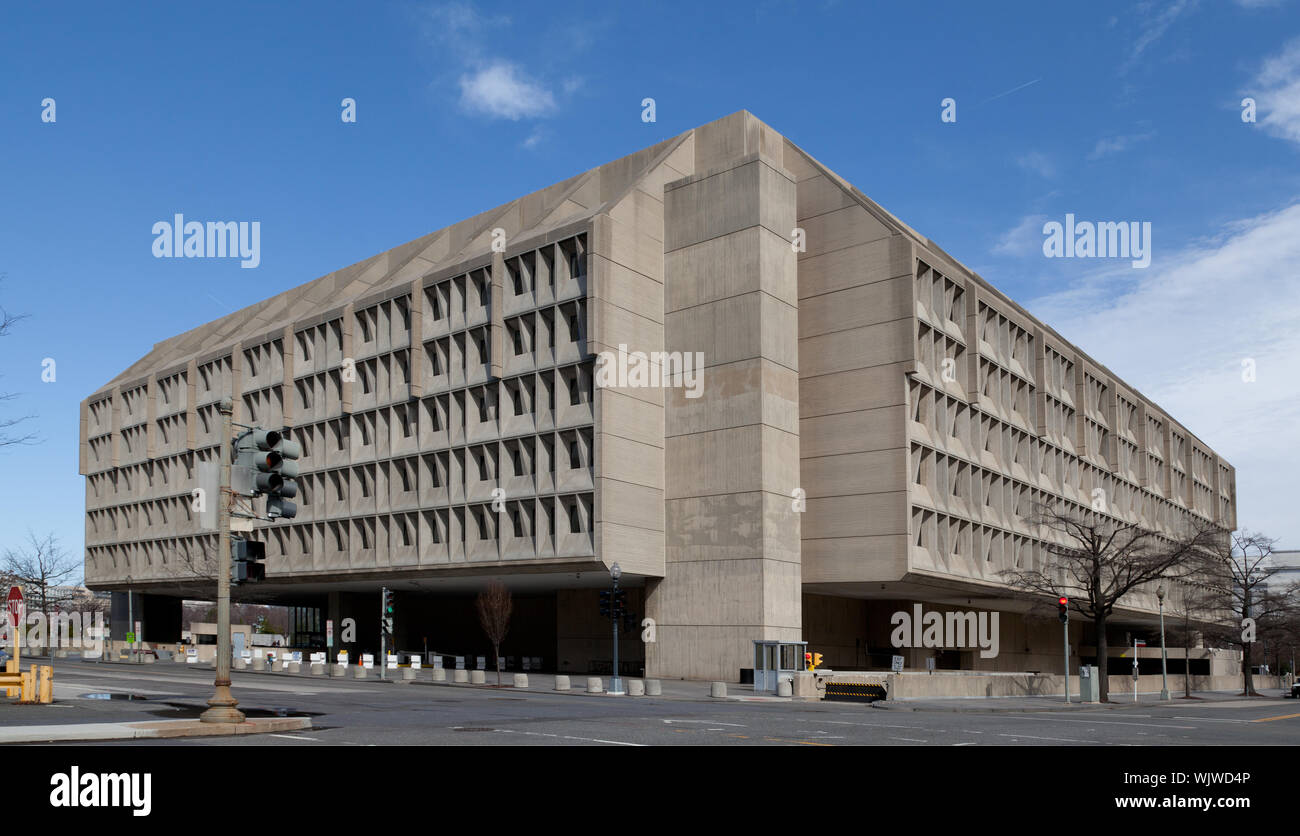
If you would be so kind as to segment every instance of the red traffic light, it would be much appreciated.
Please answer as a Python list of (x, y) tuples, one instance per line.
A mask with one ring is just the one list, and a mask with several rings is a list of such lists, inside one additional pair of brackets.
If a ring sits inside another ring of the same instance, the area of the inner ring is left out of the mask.
[(1063, 596), (1058, 599), (1058, 603), (1060, 606), (1064, 606), (1068, 605), (1068, 598)]

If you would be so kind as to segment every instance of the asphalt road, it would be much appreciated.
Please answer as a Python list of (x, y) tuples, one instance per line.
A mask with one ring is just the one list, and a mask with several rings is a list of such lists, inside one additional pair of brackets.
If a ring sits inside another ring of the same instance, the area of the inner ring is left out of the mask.
[[(708, 699), (706, 683), (699, 698), (618, 697), (475, 687), (310, 678), (258, 673), (234, 673), (233, 687), (242, 709), (269, 714), (310, 714), (315, 727), (309, 731), (255, 736), (149, 741), (147, 745), (294, 746), (396, 744), (443, 745), (844, 745), (941, 746), (1300, 745), (1300, 703), (1285, 699), (1184, 701), (1110, 709), (1015, 712), (976, 710), (965, 700), (961, 711), (887, 711), (864, 704), (765, 702)], [(0, 703), (0, 725), (133, 721), (196, 716), (212, 691), (212, 672), (168, 665), (133, 666), (60, 661), (55, 663), (55, 705), (42, 707)]]

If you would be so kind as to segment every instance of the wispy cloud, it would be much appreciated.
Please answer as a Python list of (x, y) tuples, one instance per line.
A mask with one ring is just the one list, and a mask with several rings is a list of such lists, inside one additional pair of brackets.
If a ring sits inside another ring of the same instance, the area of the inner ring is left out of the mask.
[(1017, 157), (1016, 162), (1019, 167), (1048, 179), (1055, 177), (1056, 173), (1055, 165), (1049, 156), (1041, 152), (1031, 151)]
[(990, 251), (993, 255), (1020, 258), (1037, 254), (1041, 255), (1043, 238), (1042, 227), (1046, 219), (1045, 215), (1037, 214), (1024, 217), (1017, 225), (1002, 235)]
[(1162, 38), (1178, 18), (1195, 7), (1197, 0), (1174, 0), (1164, 5), (1151, 2), (1139, 3), (1137, 7), (1139, 33), (1125, 61), (1121, 66), (1120, 75), (1125, 74), (1132, 70), (1140, 61), (1149, 48)]
[[(1292, 481), (1300, 463), (1300, 447), (1291, 442), (1300, 423), (1300, 283), (1294, 282), (1294, 265), (1300, 258), (1300, 202), (1276, 211), (1230, 223), (1214, 238), (1162, 256), (1137, 278), (1131, 270), (1121, 280), (1112, 269), (1080, 279), (1061, 291), (1028, 303), (1029, 309), (1150, 398), (1237, 468), (1239, 523), (1286, 540), (1291, 548), (1300, 547), (1300, 520), (1292, 508)], [(1243, 361), (1254, 361), (1255, 382), (1243, 381)]]
[(1257, 106), (1262, 116), (1257, 116), (1259, 125), (1272, 135), (1300, 144), (1300, 37), (1287, 43), (1279, 54), (1267, 58), (1253, 81), (1252, 87), (1244, 94), (1256, 98)]
[(1087, 155), (1087, 159), (1096, 160), (1108, 155), (1120, 153), (1141, 142), (1150, 139), (1155, 136), (1155, 132), (1147, 132), (1138, 134), (1123, 135), (1105, 138), (1098, 141), (1091, 152)]

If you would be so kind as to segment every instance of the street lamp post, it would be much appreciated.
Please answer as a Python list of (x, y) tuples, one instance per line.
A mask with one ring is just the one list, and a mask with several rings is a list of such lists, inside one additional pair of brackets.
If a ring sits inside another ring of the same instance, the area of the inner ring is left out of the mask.
[[(1156, 594), (1159, 603), (1161, 634), (1162, 668), (1162, 687), (1160, 697), (1161, 700), (1169, 700), (1170, 696), (1167, 685), (1167, 659), (1165, 639), (1165, 632), (1163, 614), (1163, 604), (1166, 592), (1165, 587), (1162, 585), (1158, 587)], [(1185, 659), (1185, 668), (1187, 665), (1187, 660)]]
[(128, 642), (128, 650), (130, 661), (136, 661), (134, 650), (135, 643), (133, 633), (134, 629), (133, 610), (133, 594), (131, 589), (132, 583), (132, 578), (129, 574), (126, 579), (128, 587), (128, 617), (127, 634), (132, 636), (132, 640)]
[(236, 707), (238, 703), (230, 692), (231, 644), (230, 607), (231, 554), (230, 518), (231, 486), (231, 444), (233, 401), (230, 397), (223, 397), (218, 408), (222, 416), (222, 434), (220, 452), (220, 477), (217, 513), (219, 528), (217, 579), (217, 605), (218, 615), (216, 672), (214, 682), (215, 692), (207, 704), (211, 707), (200, 715), (200, 721), (210, 723), (242, 723), (246, 717)]
[(618, 587), (622, 572), (620, 565), (616, 561), (611, 567), (610, 572), (613, 583), (613, 592), (610, 606), (614, 608), (611, 612), (613, 629), (613, 667), (609, 693), (613, 695), (620, 695), (624, 693), (619, 671), (619, 634), (618, 629), (619, 615), (617, 611)]

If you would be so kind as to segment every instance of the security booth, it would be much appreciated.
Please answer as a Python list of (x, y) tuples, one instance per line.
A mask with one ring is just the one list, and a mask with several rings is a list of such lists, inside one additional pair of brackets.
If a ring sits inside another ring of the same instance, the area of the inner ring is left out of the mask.
[(754, 692), (759, 693), (776, 693), (781, 680), (793, 682), (794, 675), (805, 669), (805, 655), (807, 643), (802, 641), (754, 640)]

